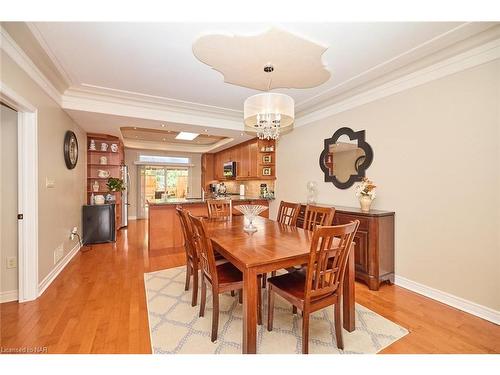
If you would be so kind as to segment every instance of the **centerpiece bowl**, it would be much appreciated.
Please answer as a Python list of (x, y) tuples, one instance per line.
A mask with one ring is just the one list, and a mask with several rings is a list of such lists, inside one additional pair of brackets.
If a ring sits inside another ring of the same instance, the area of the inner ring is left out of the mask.
[(253, 226), (253, 220), (262, 212), (269, 208), (262, 205), (239, 205), (234, 207), (234, 208), (243, 213), (244, 216), (247, 222), (243, 229), (245, 232), (252, 233), (257, 231), (257, 227)]

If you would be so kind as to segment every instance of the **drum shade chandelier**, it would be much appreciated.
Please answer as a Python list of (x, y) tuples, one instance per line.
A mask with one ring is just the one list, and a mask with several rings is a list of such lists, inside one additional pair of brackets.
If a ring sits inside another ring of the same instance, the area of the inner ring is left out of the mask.
[(283, 94), (266, 92), (268, 93), (257, 94), (246, 99), (244, 103), (244, 116), (245, 130), (247, 133), (256, 134), (259, 139), (278, 139), (281, 133), (292, 130), (294, 121), (294, 101), (290, 96)]

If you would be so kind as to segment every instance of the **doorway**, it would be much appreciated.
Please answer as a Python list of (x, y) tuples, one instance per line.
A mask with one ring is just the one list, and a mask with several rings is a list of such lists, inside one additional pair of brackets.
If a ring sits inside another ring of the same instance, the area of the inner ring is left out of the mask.
[(17, 217), (18, 211), (18, 155), (17, 138), (18, 126), (17, 122), (18, 114), (14, 109), (0, 102), (0, 256), (2, 271), (0, 277), (0, 293), (2, 297), (1, 301), (5, 302), (18, 299), (18, 270), (17, 266), (18, 260), (18, 221)]
[[(7, 298), (21, 302), (31, 301), (37, 298), (39, 294), (38, 281), (38, 133), (37, 108), (0, 80), (0, 102), (11, 108), (17, 116), (17, 180), (15, 180), (17, 191), (17, 215), (13, 216), (17, 219), (17, 291), (16, 295), (0, 295), (3, 302)], [(5, 271), (5, 259), (2, 259), (1, 269)]]
[(189, 193), (188, 181), (189, 177), (189, 168), (164, 166), (158, 165), (140, 165), (138, 168), (138, 184), (139, 188), (138, 191), (139, 195), (138, 200), (138, 218), (148, 218), (148, 202), (155, 199), (178, 198), (186, 198)]

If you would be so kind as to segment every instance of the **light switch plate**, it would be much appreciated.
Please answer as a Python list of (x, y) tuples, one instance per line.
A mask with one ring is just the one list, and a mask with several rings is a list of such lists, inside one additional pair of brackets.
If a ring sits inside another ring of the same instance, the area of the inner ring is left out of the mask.
[(7, 257), (7, 264), (6, 268), (8, 269), (12, 269), (17, 267), (17, 258), (15, 257)]
[(50, 180), (47, 176), (46, 179), (46, 188), (55, 188), (55, 180), (51, 179)]

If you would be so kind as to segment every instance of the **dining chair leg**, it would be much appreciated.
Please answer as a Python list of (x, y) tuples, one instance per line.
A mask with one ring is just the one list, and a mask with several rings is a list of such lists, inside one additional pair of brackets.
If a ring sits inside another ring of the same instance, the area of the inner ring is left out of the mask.
[(261, 280), (257, 279), (257, 321), (258, 325), (262, 325), (262, 293), (259, 287), (260, 285), (260, 281)]
[(189, 259), (187, 261), (186, 268), (186, 272), (185, 287), (185, 291), (189, 290), (190, 283), (191, 271), (191, 265)]
[(293, 305), (292, 308), (292, 312), (293, 314), (297, 314), (297, 307)]
[(270, 284), (269, 283), (268, 294), (268, 313), (267, 330), (272, 332), (273, 326), (274, 304), (274, 293), (272, 289), (272, 285)]
[(206, 285), (205, 276), (202, 270), (201, 281), (201, 294), (200, 309), (199, 316), (202, 317), (204, 316), (206, 300)]
[(344, 349), (343, 339), (342, 334), (341, 310), (340, 304), (338, 303), (334, 305), (334, 314), (335, 332), (337, 344), (338, 349)]
[(304, 312), (302, 322), (302, 353), (304, 354), (308, 354), (309, 333), (309, 313)]
[(211, 341), (214, 342), (217, 340), (218, 327), (219, 319), (219, 295), (217, 290), (212, 290), (212, 294), (213, 294), (212, 298), (213, 302), (212, 325)]
[(243, 302), (243, 289), (239, 290), (239, 303), (242, 304)]
[(234, 297), (235, 295), (235, 291), (233, 290), (231, 290), (231, 296)]
[(198, 286), (199, 281), (198, 276), (199, 278), (199, 271), (197, 266), (196, 265), (193, 269), (193, 282), (192, 301), (192, 306), (196, 306), (197, 304), (198, 290), (199, 284)]
[(266, 288), (267, 280), (267, 273), (263, 273), (265, 274), (262, 274), (262, 288), (264, 289)]

